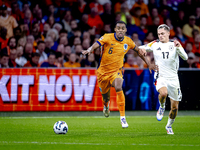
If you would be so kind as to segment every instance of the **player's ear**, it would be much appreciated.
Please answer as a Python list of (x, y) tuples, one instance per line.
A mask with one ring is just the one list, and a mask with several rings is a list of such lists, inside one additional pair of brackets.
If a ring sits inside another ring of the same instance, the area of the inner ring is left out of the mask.
[(116, 31), (116, 26), (114, 29), (115, 33)]
[(168, 30), (168, 34), (170, 37), (170, 32)]

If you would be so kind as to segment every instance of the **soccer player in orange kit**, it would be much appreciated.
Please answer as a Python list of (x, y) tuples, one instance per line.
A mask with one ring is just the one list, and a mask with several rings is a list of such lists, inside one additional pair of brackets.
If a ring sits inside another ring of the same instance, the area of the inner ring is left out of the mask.
[(109, 111), (110, 89), (112, 87), (114, 87), (116, 91), (117, 95), (117, 104), (119, 109), (120, 115), (120, 119), (122, 126), (122, 128), (126, 128), (128, 127), (128, 123), (126, 122), (125, 113), (125, 97), (122, 88), (123, 79), (122, 70), (124, 57), (130, 48), (131, 49), (137, 52), (140, 57), (146, 62), (150, 71), (152, 70), (156, 71), (157, 70), (157, 66), (149, 63), (145, 56), (147, 54), (146, 53), (143, 49), (139, 49), (135, 44), (129, 37), (125, 36), (125, 34), (127, 30), (125, 22), (121, 21), (118, 21), (115, 26), (115, 33), (104, 34), (103, 36), (90, 47), (86, 50), (83, 50), (82, 53), (84, 55), (92, 53), (95, 49), (101, 46), (102, 46), (102, 55), (100, 59), (100, 63), (97, 70), (97, 77), (100, 90), (101, 94), (102, 94), (103, 100), (102, 100), (104, 105), (103, 112), (105, 117), (109, 117), (110, 111)]

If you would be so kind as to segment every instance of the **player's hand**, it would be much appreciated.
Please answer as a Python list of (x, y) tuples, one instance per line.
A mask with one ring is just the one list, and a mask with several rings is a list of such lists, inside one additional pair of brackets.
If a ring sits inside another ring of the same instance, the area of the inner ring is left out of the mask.
[(142, 48), (139, 48), (138, 53), (139, 56), (146, 56), (147, 54), (146, 50)]
[(175, 40), (174, 41), (174, 45), (175, 47), (179, 47), (181, 45), (179, 41)]
[(151, 74), (152, 74), (152, 71), (150, 70), (154, 70), (156, 73), (159, 69), (158, 66), (154, 64), (150, 64), (148, 67)]
[(82, 54), (84, 55), (88, 54), (89, 56), (91, 53), (91, 48), (86, 49), (88, 50), (82, 50)]

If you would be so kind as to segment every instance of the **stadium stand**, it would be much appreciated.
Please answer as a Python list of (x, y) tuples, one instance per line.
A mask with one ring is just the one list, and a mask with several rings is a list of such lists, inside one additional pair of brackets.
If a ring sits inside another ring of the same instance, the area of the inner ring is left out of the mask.
[[(50, 66), (57, 67), (72, 67), (70, 57), (72, 53), (76, 55), (74, 64), (79, 64), (75, 67), (96, 67), (99, 61), (100, 53), (96, 52), (90, 57), (82, 57), (80, 49), (86, 49), (105, 33), (113, 32), (115, 21), (122, 20), (126, 22), (128, 30), (127, 34), (138, 46), (156, 39), (157, 26), (164, 23), (171, 27), (171, 38), (179, 40), (190, 57), (186, 63), (180, 62), (180, 67), (188, 68), (200, 68), (200, 6), (199, 0), (162, 0), (158, 1), (152, 0), (135, 0), (135, 3), (125, 0), (55, 0), (37, 0), (33, 1), (27, 0), (0, 0), (0, 56), (1, 67), (42, 67), (46, 67)], [(133, 62), (129, 66), (133, 66), (138, 63), (137, 55), (133, 53), (134, 54), (127, 54), (129, 59)], [(49, 64), (49, 55), (55, 57), (54, 64)], [(34, 63), (32, 57), (36, 57), (39, 58), (39, 62)], [(152, 55), (149, 55), (149, 59), (153, 61)], [(125, 63), (128, 64), (127, 59), (125, 59)], [(188, 9), (191, 11), (184, 11)], [(138, 38), (133, 37), (138, 36)]]

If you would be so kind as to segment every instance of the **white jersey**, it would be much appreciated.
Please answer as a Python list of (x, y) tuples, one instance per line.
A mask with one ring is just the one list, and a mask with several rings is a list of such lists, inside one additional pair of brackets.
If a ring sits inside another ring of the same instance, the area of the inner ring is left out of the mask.
[(159, 40), (156, 40), (144, 46), (139, 46), (139, 48), (143, 48), (148, 52), (153, 52), (155, 63), (158, 67), (159, 71), (156, 73), (155, 74), (156, 77), (174, 78), (178, 78), (178, 74), (177, 74), (179, 66), (179, 55), (182, 59), (187, 60), (188, 58), (188, 57), (182, 46), (178, 47), (176, 47), (175, 48), (174, 43), (171, 39), (169, 42), (165, 43), (160, 42)]

